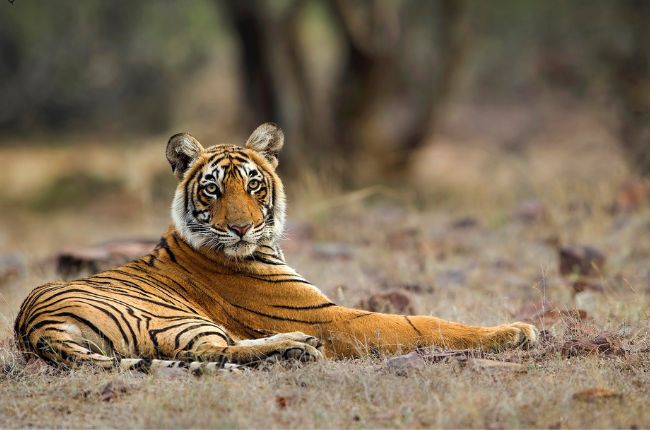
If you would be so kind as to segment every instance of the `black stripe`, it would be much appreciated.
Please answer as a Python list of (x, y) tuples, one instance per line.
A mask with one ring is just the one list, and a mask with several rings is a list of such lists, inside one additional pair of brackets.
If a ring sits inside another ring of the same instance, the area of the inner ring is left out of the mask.
[[(218, 328), (213, 325), (207, 324), (197, 324), (187, 327), (180, 331), (176, 334), (174, 344), (175, 342), (175, 349), (180, 349), (180, 339), (182, 335), (192, 330), (204, 327)], [(225, 334), (221, 333), (217, 335), (219, 335), (228, 345), (230, 343), (228, 339)], [(185, 349), (187, 348), (182, 348)]]
[(60, 312), (52, 315), (53, 316), (63, 316), (71, 318), (84, 324), (90, 328), (98, 337), (108, 343), (109, 347), (113, 353), (117, 353), (114, 347), (114, 345), (111, 339), (97, 327), (91, 322), (75, 314), (68, 312)]
[(139, 347), (137, 337), (130, 323), (121, 310), (109, 303), (106, 303), (106, 298), (102, 297), (100, 299), (96, 299), (88, 297), (68, 296), (66, 300), (72, 299), (92, 307), (104, 313), (112, 319), (118, 327), (126, 345), (129, 345), (127, 336), (120, 323), (114, 315), (109, 311), (105, 309), (87, 302), (88, 301), (101, 304), (110, 308), (122, 318), (130, 333), (133, 340), (133, 345), (136, 355), (139, 355)]
[(192, 185), (192, 182), (196, 180), (196, 178), (201, 170), (200, 168), (197, 168), (193, 174), (193, 176), (187, 180), (184, 189), (185, 194), (184, 195), (184, 208), (186, 213), (189, 212), (189, 200), (190, 192), (188, 188)]
[(304, 306), (299, 306), (277, 305), (270, 305), (271, 307), (283, 309), (296, 310), (308, 310), (321, 309), (333, 306), (337, 306), (333, 303), (329, 302), (325, 303), (319, 304), (318, 305)]
[(420, 330), (413, 324), (408, 316), (404, 316), (404, 317), (409, 324), (416, 332), (419, 336), (422, 336), (422, 334)]
[[(135, 284), (126, 280), (108, 276), (96, 275), (85, 281), (89, 281), (94, 278), (105, 279), (116, 282), (120, 283), (138, 290), (143, 291)], [(188, 307), (188, 310), (185, 310), (178, 307), (166, 303), (153, 300), (139, 296), (134, 298), (154, 304), (159, 306), (178, 311), (192, 311), (192, 309)]]
[(164, 237), (161, 237), (158, 247), (164, 249), (168, 254), (171, 261), (175, 263), (177, 262), (176, 258), (174, 254), (171, 250), (167, 241)]
[[(162, 284), (162, 288), (160, 285), (155, 290), (162, 292), (169, 297), (176, 299), (173, 295), (166, 291), (164, 287), (171, 287), (171, 285), (163, 283), (156, 277), (160, 277), (166, 280), (179, 287), (183, 291), (181, 292), (177, 289), (173, 289), (173, 293), (178, 295), (188, 303), (183, 304), (187, 309), (191, 313), (196, 313), (195, 309), (190, 305), (191, 301), (184, 293), (187, 293), (187, 288), (177, 281), (169, 276), (163, 274), (159, 272), (152, 273), (144, 271), (144, 270), (136, 266), (128, 266), (129, 268), (133, 268), (145, 274), (150, 278)], [(177, 265), (182, 268), (186, 271), (188, 271), (178, 264)]]
[(242, 322), (233, 315), (217, 300), (213, 302), (218, 305), (226, 316), (229, 322), (234, 322), (238, 324), (244, 328), (249, 334), (253, 338), (259, 337), (261, 335), (262, 337), (267, 336), (268, 333), (266, 333), (263, 331), (253, 328)]
[(252, 261), (259, 262), (270, 265), (281, 266), (286, 264), (283, 262), (274, 262), (267, 260), (269, 259), (261, 258), (257, 257), (256, 254), (255, 254), (244, 257), (243, 259), (248, 261)]
[[(307, 280), (300, 278), (275, 279), (267, 279), (261, 278), (257, 276), (247, 275), (241, 274), (241, 276), (244, 276), (248, 278), (257, 280), (268, 283), (301, 283), (306, 284), (311, 286), (315, 286)], [(290, 276), (292, 275), (287, 275)]]
[(350, 320), (354, 320), (360, 318), (370, 316), (375, 314), (372, 312), (365, 312), (367, 313), (362, 313), (355, 316), (350, 319)]
[(141, 358), (139, 361), (129, 367), (129, 370), (136, 371), (140, 371), (144, 373), (148, 373), (150, 371), (153, 361), (152, 359), (146, 358)]
[[(171, 236), (172, 239), (175, 245), (180, 248), (179, 239), (175, 231), (174, 231)], [(188, 273), (191, 273), (182, 265), (174, 261), (181, 269)]]
[(50, 320), (43, 320), (31, 326), (30, 325), (30, 330), (26, 333), (25, 334), (23, 330), (23, 338), (28, 339), (34, 331), (46, 325), (51, 324), (64, 324), (65, 322), (66, 321)]
[[(181, 293), (176, 290), (173, 291), (186, 301), (188, 303), (180, 303), (177, 298), (164, 288), (165, 284), (163, 283), (159, 284), (155, 284), (142, 276), (121, 270), (113, 270), (112, 272), (125, 276), (135, 278), (146, 284), (157, 292), (165, 295), (173, 302), (180, 306), (184, 306), (186, 311), (192, 313), (196, 311), (189, 305), (190, 301)], [(124, 267), (144, 273), (148, 278), (158, 282), (160, 282), (155, 276), (160, 276), (184, 289), (180, 283), (165, 275), (158, 273), (152, 273), (148, 272), (136, 265), (127, 265)]]
[[(38, 324), (40, 324), (41, 323), (36, 323), (36, 328), (34, 328), (34, 325), (30, 325), (32, 321), (41, 316), (42, 315), (52, 312), (52, 310), (47, 310), (34, 315), (34, 317), (29, 319), (25, 324), (25, 326), (21, 329), (21, 333), (24, 333), (24, 336), (29, 337), (33, 332), (35, 330), (39, 328)], [(60, 311), (60, 310), (74, 307), (78, 307), (75, 305), (71, 305), (67, 306), (64, 306), (57, 309), (56, 310), (56, 311)], [(29, 326), (29, 330), (25, 333), (25, 331)], [(58, 322), (61, 323), (63, 322)]]
[[(121, 334), (124, 345), (128, 347), (130, 344), (128, 337), (126, 333), (122, 327), (119, 321), (115, 315), (109, 311), (99, 306), (95, 305), (91, 303), (87, 303), (86, 300), (92, 300), (86, 298), (84, 299), (75, 297), (75, 299), (86, 305), (98, 310), (108, 316), (115, 324), (119, 330), (120, 334)], [(135, 334), (130, 326), (127, 320), (127, 324), (132, 334), (135, 341)], [(123, 315), (120, 316), (125, 319)]]
[(229, 303), (233, 306), (239, 309), (261, 316), (271, 319), (277, 320), (294, 322), (312, 325), (319, 324), (326, 324), (331, 322), (331, 320), (317, 321), (311, 321), (284, 317), (267, 314), (250, 309), (233, 303)]
[[(191, 351), (192, 348), (197, 341), (203, 337), (215, 335), (223, 338), (223, 335), (221, 333), (214, 331), (205, 331), (207, 332), (202, 332), (193, 337), (183, 348), (184, 351)], [(228, 348), (227, 346), (224, 348)]]
[[(16, 326), (21, 321), (20, 331), (24, 332), (28, 321), (32, 318), (29, 316), (33, 314), (34, 310), (32, 307), (41, 297), (49, 292), (61, 287), (61, 285), (56, 286), (49, 288), (47, 287), (52, 285), (51, 284), (47, 284), (40, 287), (38, 287), (32, 292), (30, 297), (24, 302), (20, 309), (19, 314), (16, 320)], [(15, 330), (18, 334), (18, 331), (15, 326)], [(41, 292), (37, 290), (42, 289)]]

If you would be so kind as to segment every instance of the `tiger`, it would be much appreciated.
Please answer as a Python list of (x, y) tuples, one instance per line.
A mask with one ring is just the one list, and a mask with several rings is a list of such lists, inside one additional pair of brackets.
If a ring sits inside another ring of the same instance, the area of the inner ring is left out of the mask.
[(426, 347), (501, 350), (508, 348), (531, 347), (538, 341), (538, 332), (534, 325), (518, 322), (488, 327), (463, 324), (425, 315), (401, 315), (372, 312), (338, 305), (286, 263), (279, 243), (284, 231), (286, 200), (283, 184), (277, 173), (280, 152), (284, 144), (284, 132), (274, 123), (264, 123), (254, 130), (244, 145), (218, 144), (205, 148), (189, 133), (174, 134), (167, 142), (166, 157), (178, 182), (171, 207), (172, 222), (152, 252), (119, 267), (78, 280), (53, 282), (35, 288), (22, 303), (14, 327), (19, 349), (30, 356), (38, 356), (50, 364), (69, 367), (86, 364), (102, 367), (148, 371), (165, 367), (187, 368), (197, 372), (229, 370), (272, 362), (304, 363), (329, 358), (336, 359), (357, 358), (374, 354), (388, 355), (407, 352)]

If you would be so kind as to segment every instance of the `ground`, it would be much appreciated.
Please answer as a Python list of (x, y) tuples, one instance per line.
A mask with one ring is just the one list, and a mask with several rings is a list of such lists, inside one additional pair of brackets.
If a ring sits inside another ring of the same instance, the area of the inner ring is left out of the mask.
[[(92, 368), (57, 370), (36, 361), (26, 364), (13, 346), (11, 327), (20, 303), (31, 288), (56, 277), (50, 257), (62, 248), (96, 243), (117, 238), (156, 237), (169, 222), (166, 203), (174, 183), (158, 143), (142, 145), (136, 150), (95, 148), (92, 157), (82, 156), (74, 145), (53, 149), (40, 146), (2, 152), (5, 163), (0, 179), (14, 186), (1, 192), (0, 245), (5, 265), (18, 267), (0, 281), (0, 427), (155, 427), (186, 428), (209, 427), (241, 428), (292, 427), (358, 428), (377, 427), (552, 427), (650, 427), (650, 207), (619, 191), (631, 178), (611, 148), (597, 143), (567, 151), (560, 146), (515, 154), (440, 144), (431, 148), (416, 173), (419, 191), (389, 185), (345, 193), (321, 178), (307, 175), (289, 186), (290, 209), (285, 251), (288, 261), (340, 305), (366, 305), (375, 293), (398, 292), (408, 298), (408, 303), (387, 303), (386, 307), (406, 305), (418, 313), (483, 325), (528, 319), (545, 329), (542, 344), (533, 350), (471, 355), (498, 362), (494, 368), (477, 365), (476, 358), (428, 360), (426, 364), (394, 369), (388, 357), (310, 364), (298, 368), (277, 366), (265, 371), (196, 376), (174, 372), (152, 375), (100, 371)], [(559, 273), (559, 247), (591, 245), (607, 257), (604, 265), (595, 265), (589, 277)], [(82, 202), (62, 196), (52, 199), (50, 194), (70, 186), (79, 175), (95, 188), (70, 191)], [(92, 169), (91, 173), (65, 169), (81, 156)], [(588, 281), (586, 290), (577, 292), (573, 285), (576, 280)], [(119, 179), (88, 180), (98, 174)], [(36, 149), (43, 155), (34, 161), (29, 154)], [(437, 352), (422, 351), (424, 359)], [(511, 368), (501, 362), (522, 364)]]

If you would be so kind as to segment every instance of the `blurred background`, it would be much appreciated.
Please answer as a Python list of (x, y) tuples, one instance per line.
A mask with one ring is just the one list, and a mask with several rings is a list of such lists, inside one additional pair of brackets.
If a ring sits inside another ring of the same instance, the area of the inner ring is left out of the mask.
[(532, 319), (536, 311), (593, 318), (603, 327), (633, 324), (633, 333), (647, 333), (650, 305), (650, 0), (328, 0), (59, 1), (0, 0), (0, 330), (8, 340), (18, 305), (32, 287), (54, 279), (82, 277), (149, 252), (170, 222), (169, 207), (177, 182), (163, 154), (169, 135), (188, 130), (206, 146), (225, 142), (242, 144), (260, 122), (275, 121), (286, 131), (286, 142), (279, 165), (289, 199), (286, 237), (281, 244), (289, 262), (339, 304), (400, 313), (431, 313), (449, 319), (483, 324)]
[[(527, 0), (396, 0), (160, 1), (99, 0), (44, 2), (17, 0), (0, 3), (0, 153), (2, 161), (0, 199), (3, 227), (33, 219), (40, 223), (44, 216), (89, 216), (92, 220), (138, 219), (138, 225), (149, 225), (146, 213), (154, 210), (164, 224), (175, 183), (163, 156), (167, 137), (176, 132), (189, 131), (206, 146), (222, 142), (241, 143), (260, 122), (273, 121), (283, 126), (287, 137), (280, 168), (293, 202), (322, 203), (324, 194), (335, 195), (357, 190), (350, 200), (397, 195), (422, 204), (464, 203), (480, 209), (481, 202), (512, 202), (530, 199), (553, 199), (554, 186), (564, 194), (580, 190), (593, 196), (650, 173), (650, 2), (642, 0), (539, 1)], [(1, 245), (8, 248), (24, 237), (20, 229), (4, 228)], [(61, 238), (72, 233), (63, 228)]]

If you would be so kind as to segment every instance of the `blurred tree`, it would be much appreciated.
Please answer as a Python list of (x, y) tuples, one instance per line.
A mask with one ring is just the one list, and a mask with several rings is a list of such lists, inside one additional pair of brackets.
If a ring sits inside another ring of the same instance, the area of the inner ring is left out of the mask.
[(650, 177), (650, 2), (643, 0), (624, 0), (616, 2), (623, 23), (629, 34), (629, 41), (622, 49), (613, 49), (610, 44), (609, 50), (604, 53), (607, 61), (610, 65), (610, 74), (613, 91), (618, 101), (621, 143), (631, 165), (639, 174)]
[[(226, 0), (218, 2), (231, 19), (233, 29), (239, 40), (243, 88), (247, 97), (250, 125), (269, 119), (281, 124), (292, 139), (304, 142), (318, 158), (325, 150), (341, 169), (348, 168), (364, 158), (379, 162), (367, 173), (373, 177), (378, 171), (400, 175), (413, 151), (433, 132), (439, 110), (454, 86), (465, 52), (464, 2), (460, 0), (441, 0), (424, 3), (414, 0), (388, 2), (379, 0), (315, 2), (300, 0), (289, 1), (280, 6), (254, 0)], [(300, 22), (309, 4), (316, 3), (325, 10), (324, 14), (340, 43), (338, 76), (333, 79), (325, 95), (317, 94), (320, 88), (311, 81), (307, 65), (310, 52), (301, 39)]]
[[(4, 134), (81, 130), (97, 132), (161, 132), (185, 114), (220, 137), (231, 123), (243, 132), (263, 121), (277, 121), (285, 130), (291, 143), (285, 148), (283, 170), (299, 163), (330, 164), (343, 171), (355, 165), (366, 168), (346, 177), (401, 176), (415, 150), (439, 129), (440, 119), (450, 100), (487, 109), (500, 103), (523, 107), (527, 120), (509, 130), (514, 137), (502, 136), (502, 145), (512, 149), (525, 148), (534, 134), (548, 126), (537, 114), (540, 104), (556, 95), (591, 105), (614, 101), (622, 147), (639, 173), (649, 174), (650, 50), (650, 2), (645, 0), (605, 0), (573, 1), (499, 0), (493, 3), (479, 0), (197, 0), (190, 2), (71, 0), (55, 2), (17, 1), (0, 5), (0, 129)], [(230, 87), (231, 60), (237, 57), (241, 91), (221, 97), (214, 92)], [(195, 73), (210, 62), (210, 69), (194, 82)], [(234, 113), (226, 119), (211, 114), (225, 111)], [(230, 41), (236, 42), (231, 56)]]
[[(0, 126), (4, 132), (21, 132), (78, 130), (151, 132), (166, 129), (173, 114), (175, 90), (206, 57), (209, 36), (214, 30), (209, 18), (213, 10), (207, 1), (193, 3), (190, 9), (185, 4), (166, 2), (163, 9), (158, 2), (118, 0), (107, 2), (92, 0), (81, 2), (63, 0), (59, 2), (19, 2), (3, 4), (0, 16), (0, 92), (5, 100), (0, 106)], [(176, 31), (181, 26), (185, 31)]]

